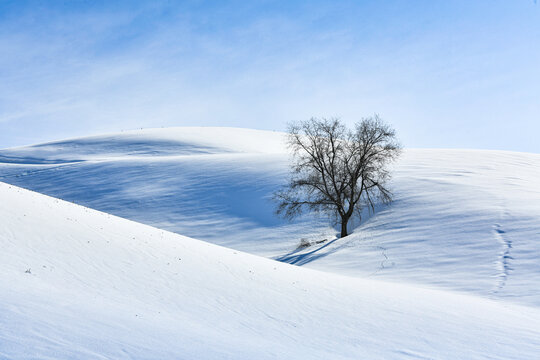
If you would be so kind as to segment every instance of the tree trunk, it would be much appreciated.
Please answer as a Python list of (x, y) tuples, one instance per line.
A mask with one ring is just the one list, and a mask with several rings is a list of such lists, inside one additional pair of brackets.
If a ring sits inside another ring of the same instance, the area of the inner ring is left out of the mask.
[(349, 220), (349, 218), (342, 217), (341, 222), (341, 238), (342, 238), (348, 235), (347, 228), (347, 224)]

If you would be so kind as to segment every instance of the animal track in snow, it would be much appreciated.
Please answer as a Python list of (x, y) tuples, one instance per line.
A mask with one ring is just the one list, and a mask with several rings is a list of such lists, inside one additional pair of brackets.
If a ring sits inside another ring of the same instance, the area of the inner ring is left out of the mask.
[(514, 259), (510, 254), (512, 247), (512, 241), (505, 235), (506, 233), (503, 229), (502, 231), (500, 224), (495, 224), (494, 229), (495, 237), (503, 246), (503, 250), (498, 261), (500, 269), (500, 273), (498, 276), (498, 282), (496, 288), (493, 293), (499, 292), (506, 284), (509, 274), (513, 270), (510, 264), (510, 260)]

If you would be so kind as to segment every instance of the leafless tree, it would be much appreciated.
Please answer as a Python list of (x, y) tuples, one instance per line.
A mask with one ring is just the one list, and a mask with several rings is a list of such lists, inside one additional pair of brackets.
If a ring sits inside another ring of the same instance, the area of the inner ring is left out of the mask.
[(341, 238), (348, 235), (347, 224), (355, 212), (359, 217), (362, 210), (367, 206), (372, 212), (378, 202), (389, 203), (392, 199), (392, 195), (387, 186), (390, 176), (388, 165), (400, 155), (401, 148), (396, 139), (395, 130), (381, 120), (378, 115), (357, 122), (351, 131), (338, 119), (321, 119), (313, 118), (309, 120), (295, 123), (289, 126), (287, 142), (293, 156), (290, 182), (283, 188), (274, 194), (274, 199), (277, 203), (277, 214), (291, 219), (302, 213), (303, 210), (322, 212), (333, 216), (336, 223), (341, 223)]

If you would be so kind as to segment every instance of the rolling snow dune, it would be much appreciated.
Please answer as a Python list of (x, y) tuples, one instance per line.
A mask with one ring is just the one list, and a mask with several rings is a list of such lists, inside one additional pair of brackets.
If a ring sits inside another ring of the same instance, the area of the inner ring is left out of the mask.
[[(327, 220), (305, 216), (290, 224), (273, 216), (272, 192), (287, 181), (288, 156), (281, 133), (231, 128), (175, 128), (141, 130), (103, 136), (68, 140), (0, 151), (0, 180), (163, 229), (232, 248), (294, 264), (348, 275), (417, 283), (540, 307), (540, 159), (540, 155), (499, 151), (415, 149), (406, 150), (396, 165), (392, 185), (396, 200), (391, 206), (379, 208), (374, 216), (365, 215), (351, 236), (339, 240)], [(324, 242), (303, 249), (297, 247), (302, 238)]]
[(540, 346), (540, 310), (484, 298), (373, 280), (341, 276), (286, 264), (188, 238), (5, 184), (0, 182), (0, 265), (0, 359), (255, 359), (359, 359), (531, 359), (537, 357)]

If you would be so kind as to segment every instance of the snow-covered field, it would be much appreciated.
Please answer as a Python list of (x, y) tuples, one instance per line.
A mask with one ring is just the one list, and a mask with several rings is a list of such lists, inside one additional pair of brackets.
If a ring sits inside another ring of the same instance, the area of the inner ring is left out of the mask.
[(8, 185), (0, 182), (0, 246), (0, 359), (360, 359), (532, 359), (537, 357), (540, 346), (540, 309), (477, 297), (363, 278), (346, 277), (282, 263), (174, 234)]
[[(339, 240), (326, 219), (306, 216), (290, 224), (273, 216), (272, 192), (286, 181), (288, 158), (282, 133), (230, 128), (177, 128), (141, 130), (0, 150), (0, 359), (25, 358), (192, 358), (405, 359), (532, 359), (540, 354), (540, 155), (499, 151), (407, 149), (394, 169), (395, 202), (372, 215), (366, 214), (351, 236)], [(12, 186), (16, 185), (135, 221), (127, 220)], [(301, 238), (324, 242), (298, 249)]]
[[(380, 209), (375, 216), (368, 218), (348, 238), (335, 240), (336, 232), (325, 219), (306, 217), (290, 224), (273, 216), (271, 193), (286, 181), (288, 158), (282, 133), (232, 128), (173, 128), (140, 130), (102, 136), (68, 140), (0, 151), (0, 180), (163, 229), (239, 250), (299, 265), (348, 275), (410, 282), (509, 300), (523, 304), (540, 306), (540, 183), (540, 155), (498, 151), (421, 149), (406, 151), (396, 166), (392, 185), (396, 200), (390, 207)], [(302, 250), (296, 249), (302, 238), (328, 241)]]

